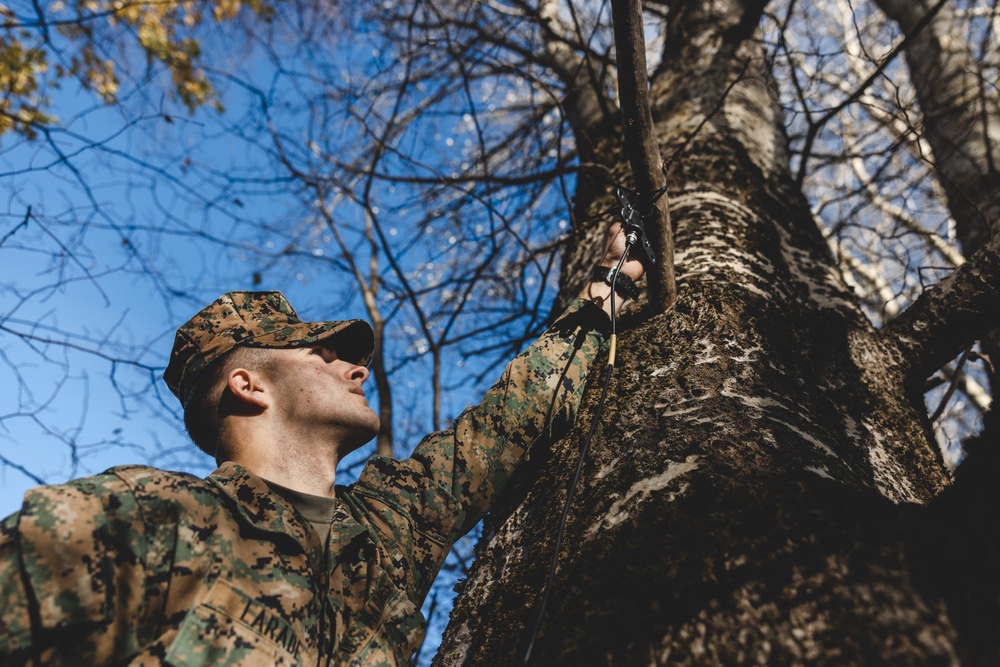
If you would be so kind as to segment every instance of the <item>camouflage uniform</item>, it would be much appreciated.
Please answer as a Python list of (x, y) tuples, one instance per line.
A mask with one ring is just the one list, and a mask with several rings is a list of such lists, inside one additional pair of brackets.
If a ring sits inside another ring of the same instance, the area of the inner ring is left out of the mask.
[(0, 524), (0, 665), (43, 665), (325, 665), (402, 666), (421, 642), (425, 624), (419, 608), (452, 543), (475, 524), (500, 493), (528, 446), (555, 440), (571, 424), (588, 371), (604, 339), (607, 317), (594, 305), (578, 300), (536, 343), (516, 358), (478, 406), (463, 411), (450, 430), (428, 435), (405, 461), (372, 456), (355, 485), (336, 488), (336, 517), (326, 546), (302, 516), (249, 470), (229, 461), (206, 479), (139, 466), (118, 467), (96, 476), (27, 492), (22, 510)]

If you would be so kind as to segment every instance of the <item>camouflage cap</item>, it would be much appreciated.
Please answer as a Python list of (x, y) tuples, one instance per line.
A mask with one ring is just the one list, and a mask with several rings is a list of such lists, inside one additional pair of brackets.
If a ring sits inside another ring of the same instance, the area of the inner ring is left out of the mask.
[(284, 295), (277, 291), (232, 291), (225, 294), (198, 313), (178, 329), (168, 365), (163, 375), (166, 384), (185, 407), (198, 375), (214, 361), (238, 346), (275, 349), (303, 347), (321, 342), (331, 344), (340, 358), (365, 366), (371, 361), (374, 345), (374, 336), (370, 324), (361, 320), (302, 323)]

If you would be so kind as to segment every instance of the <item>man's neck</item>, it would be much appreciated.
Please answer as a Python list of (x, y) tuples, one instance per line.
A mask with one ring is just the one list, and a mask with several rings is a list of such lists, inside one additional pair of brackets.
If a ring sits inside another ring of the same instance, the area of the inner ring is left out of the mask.
[(331, 442), (314, 439), (304, 440), (279, 433), (270, 433), (268, 429), (257, 428), (250, 432), (241, 433), (236, 428), (230, 435), (235, 445), (227, 448), (226, 459), (241, 465), (260, 477), (281, 486), (310, 495), (333, 498), (338, 459), (337, 449)]

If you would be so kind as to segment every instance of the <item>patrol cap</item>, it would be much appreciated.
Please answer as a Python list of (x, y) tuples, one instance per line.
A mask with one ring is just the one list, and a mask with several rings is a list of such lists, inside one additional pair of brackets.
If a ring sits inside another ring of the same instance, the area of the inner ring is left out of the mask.
[(186, 406), (199, 374), (214, 361), (238, 346), (277, 349), (304, 347), (325, 341), (336, 350), (338, 357), (360, 365), (367, 365), (371, 359), (374, 347), (374, 336), (371, 326), (363, 320), (352, 320), (308, 323), (301, 321), (284, 295), (277, 291), (230, 291), (199, 312), (177, 330), (169, 362), (162, 376), (171, 391)]

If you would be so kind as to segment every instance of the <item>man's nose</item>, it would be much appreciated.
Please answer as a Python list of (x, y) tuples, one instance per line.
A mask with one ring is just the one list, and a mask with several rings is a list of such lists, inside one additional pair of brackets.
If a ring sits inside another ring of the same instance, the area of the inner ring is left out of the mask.
[(354, 380), (360, 380), (360, 383), (364, 383), (370, 375), (370, 371), (367, 367), (358, 365), (353, 365), (349, 372), (349, 379)]

